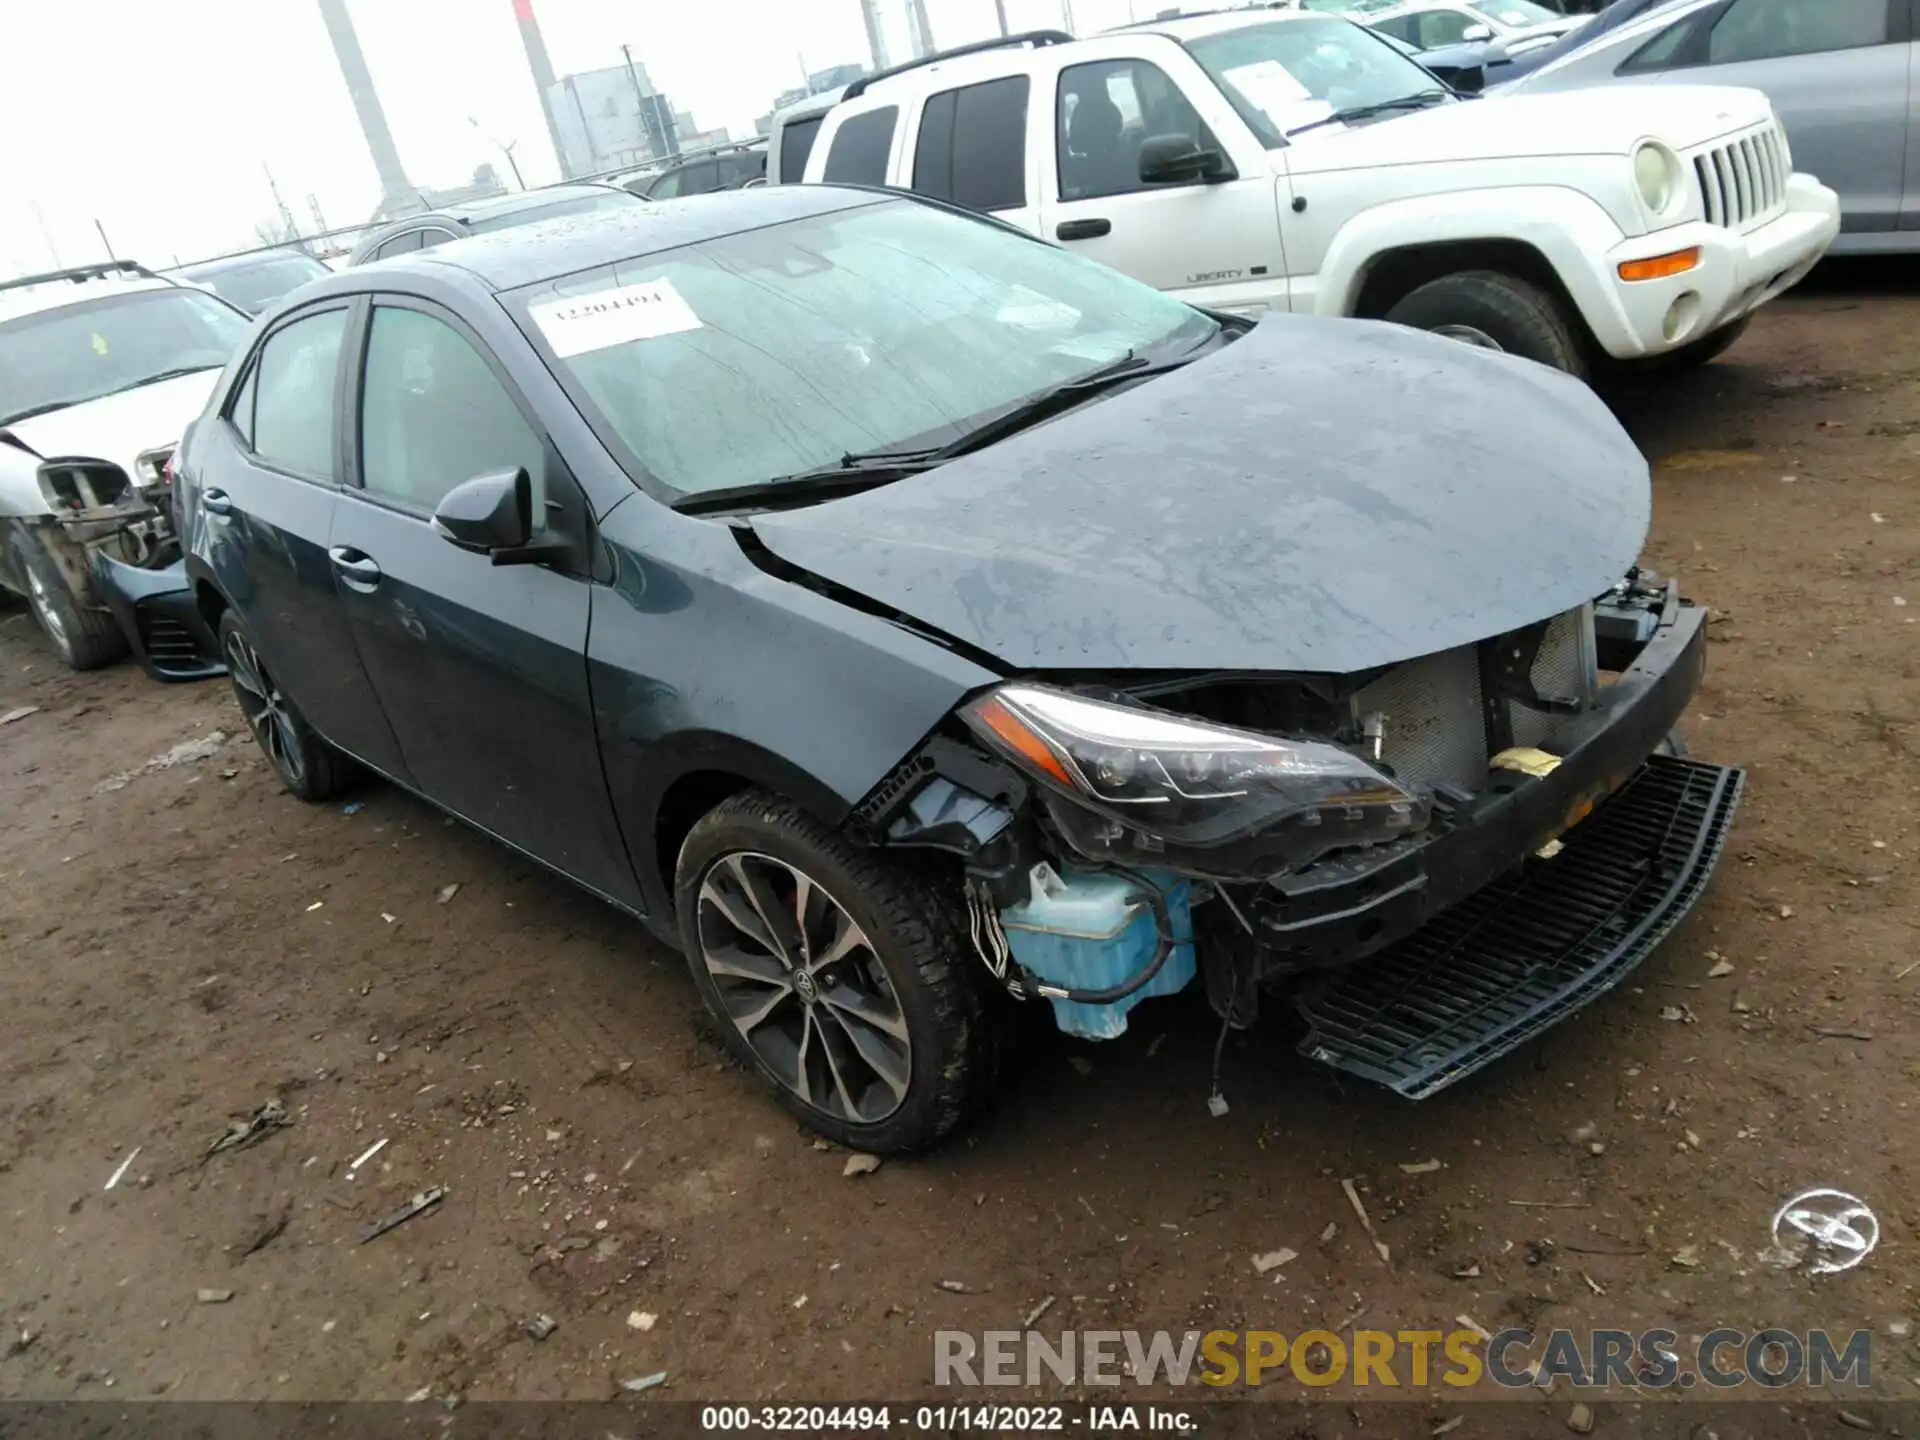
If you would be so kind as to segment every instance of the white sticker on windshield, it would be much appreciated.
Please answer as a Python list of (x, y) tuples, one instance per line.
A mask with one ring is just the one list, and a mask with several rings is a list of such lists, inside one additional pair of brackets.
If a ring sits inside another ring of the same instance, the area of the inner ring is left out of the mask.
[(560, 359), (636, 341), (700, 329), (703, 324), (669, 279), (659, 279), (530, 305), (529, 314)]
[(1250, 102), (1277, 121), (1291, 107), (1311, 98), (1309, 89), (1276, 61), (1270, 59), (1227, 69), (1223, 77)]

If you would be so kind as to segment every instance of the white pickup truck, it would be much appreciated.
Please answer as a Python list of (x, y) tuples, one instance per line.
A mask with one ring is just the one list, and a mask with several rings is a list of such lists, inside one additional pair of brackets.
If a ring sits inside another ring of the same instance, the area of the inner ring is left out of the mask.
[(1786, 134), (1766, 97), (1753, 89), (1623, 86), (1563, 94), (1469, 97), (1450, 89), (1379, 36), (1336, 16), (1296, 10), (1248, 9), (1141, 24), (1085, 40), (1045, 31), (948, 52), (855, 82), (827, 115), (806, 162), (804, 180), (903, 187), (993, 215), (1208, 308), (1387, 318), (1587, 375), (1602, 365), (1705, 362), (1734, 342), (1752, 312), (1802, 279), (1838, 234), (1838, 198), (1813, 177), (1793, 172)]

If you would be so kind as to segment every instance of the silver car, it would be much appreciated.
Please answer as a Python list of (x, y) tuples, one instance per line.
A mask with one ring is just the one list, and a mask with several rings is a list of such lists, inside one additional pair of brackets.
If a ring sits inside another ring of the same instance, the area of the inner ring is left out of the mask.
[[(1795, 168), (1812, 173), (1840, 194), (1843, 231), (1831, 250), (1840, 253), (1920, 253), (1920, 0), (1675, 0), (1497, 90), (1495, 94), (1579, 88), (1612, 82), (1740, 85), (1757, 88), (1769, 96), (1787, 128)], [(1742, 175), (1699, 175), (1709, 200), (1733, 187), (1728, 203), (1735, 205)]]

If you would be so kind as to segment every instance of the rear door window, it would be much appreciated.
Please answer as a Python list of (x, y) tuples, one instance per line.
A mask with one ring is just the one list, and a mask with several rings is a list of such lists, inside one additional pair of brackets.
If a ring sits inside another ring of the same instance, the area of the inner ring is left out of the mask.
[(335, 440), (338, 427), (337, 381), (349, 310), (339, 308), (300, 318), (271, 334), (263, 344), (255, 365), (251, 449), (260, 459), (277, 468), (310, 478), (334, 481), (339, 477)]
[(897, 106), (888, 106), (857, 115), (845, 121), (834, 135), (822, 178), (829, 183), (884, 185), (888, 177), (888, 162), (898, 114)]
[(1014, 208), (1027, 204), (1025, 142), (1030, 81), (1020, 74), (931, 96), (924, 107), (916, 147), (912, 189), (982, 212)]
[(382, 259), (419, 250), (423, 247), (425, 236), (423, 230), (413, 229), (395, 236), (380, 245), (373, 254), (373, 259)]
[(1781, 0), (1737, 0), (1715, 24), (1708, 39), (1708, 64), (1727, 64), (1809, 55), (1884, 44), (1889, 38), (1890, 0)]

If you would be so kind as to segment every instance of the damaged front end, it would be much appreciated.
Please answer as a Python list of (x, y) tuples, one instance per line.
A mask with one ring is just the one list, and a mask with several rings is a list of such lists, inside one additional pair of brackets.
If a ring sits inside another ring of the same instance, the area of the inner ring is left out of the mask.
[(66, 564), (81, 567), (70, 577), (75, 593), (109, 609), (139, 663), (155, 680), (194, 681), (224, 674), (217, 643), (198, 608), (185, 572), (175, 516), (173, 446), (143, 452), (136, 460), (137, 480), (130, 481), (119, 466), (89, 461), (51, 461), (41, 467), (41, 486), (68, 541)]
[(979, 956), (1012, 995), (1046, 997), (1062, 1030), (1099, 1039), (1122, 1033), (1131, 1006), (1202, 977), (1209, 1000), (1227, 1024), (1252, 1024), (1264, 993), (1286, 988), (1308, 1024), (1303, 1054), (1420, 1098), (1488, 1064), (1618, 983), (1693, 905), (1714, 867), (1742, 785), (1741, 773), (1673, 755), (1670, 735), (1704, 672), (1705, 612), (1639, 570), (1591, 603), (1479, 643), (1354, 675), (1194, 674), (1015, 680), (979, 696), (865, 802), (860, 817), (884, 844), (934, 846), (965, 855), (970, 919)]

